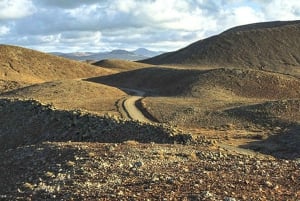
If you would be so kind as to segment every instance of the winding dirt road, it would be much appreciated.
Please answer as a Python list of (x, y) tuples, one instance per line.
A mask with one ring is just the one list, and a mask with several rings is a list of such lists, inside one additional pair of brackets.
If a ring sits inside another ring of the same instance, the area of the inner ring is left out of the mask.
[[(141, 121), (139, 122), (154, 123), (150, 119), (146, 117), (136, 105), (136, 104), (140, 99), (144, 98), (145, 92), (139, 90), (133, 89), (123, 88), (121, 89), (125, 91), (129, 94), (133, 94), (120, 100), (119, 105), (119, 110), (124, 118), (134, 120)], [(247, 149), (241, 148), (223, 143), (219, 143), (218, 146), (228, 151), (232, 151), (243, 155), (254, 156), (258, 156), (256, 157), (262, 156), (263, 158), (263, 155), (251, 150)]]
[(123, 90), (131, 94), (135, 94), (134, 95), (127, 97), (121, 101), (121, 106), (118, 107), (122, 110), (120, 111), (124, 117), (128, 119), (137, 120), (142, 122), (146, 122), (148, 123), (152, 122), (151, 120), (146, 117), (145, 116), (136, 105), (136, 102), (143, 98), (145, 93), (145, 92), (139, 90), (133, 89), (123, 88)]

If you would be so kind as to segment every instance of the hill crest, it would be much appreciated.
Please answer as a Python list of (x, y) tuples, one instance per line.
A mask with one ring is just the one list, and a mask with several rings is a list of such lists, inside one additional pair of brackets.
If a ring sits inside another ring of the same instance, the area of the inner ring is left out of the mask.
[(300, 46), (296, 44), (300, 44), (300, 21), (278, 21), (276, 22), (270, 22), (251, 24), (232, 28), (218, 35), (210, 37), (206, 39), (198, 41), (182, 49), (164, 54), (148, 59), (141, 61), (150, 64), (171, 64), (204, 66), (221, 67), (241, 67), (259, 69), (264, 69), (272, 71), (286, 73), (300, 76)]
[(85, 63), (74, 61), (67, 59), (48, 54), (33, 50), (15, 46), (5, 45), (0, 45), (0, 80), (9, 81), (13, 81), (29, 83), (38, 83), (46, 81), (56, 80), (61, 79), (72, 79), (103, 75), (111, 74), (113, 72), (111, 70), (93, 66)]

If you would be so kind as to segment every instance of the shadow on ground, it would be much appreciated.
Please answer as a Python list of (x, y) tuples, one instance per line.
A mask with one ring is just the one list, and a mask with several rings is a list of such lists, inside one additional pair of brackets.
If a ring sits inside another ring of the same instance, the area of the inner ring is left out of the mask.
[(262, 140), (253, 142), (240, 146), (242, 148), (251, 149), (258, 152), (274, 156), (275, 158), (286, 159), (299, 159), (300, 157), (300, 125), (299, 123), (280, 133), (269, 136), (267, 139)]
[(292, 99), (288, 100), (268, 101), (263, 103), (246, 106), (239, 107), (227, 110), (227, 114), (238, 119), (249, 123), (250, 124), (259, 125), (259, 127), (269, 130), (274, 130), (273, 134), (264, 139), (257, 141), (251, 142), (240, 147), (250, 149), (265, 154), (271, 155), (277, 158), (288, 159), (293, 159), (300, 158), (300, 115), (299, 117), (300, 99)]
[(73, 111), (57, 110), (49, 105), (43, 105), (36, 101), (32, 100), (20, 100), (0, 99), (0, 151), (17, 147), (21, 145), (31, 145), (47, 141), (56, 142), (64, 142), (68, 141), (81, 142), (93, 142), (116, 143), (133, 140), (143, 143), (155, 142), (156, 143), (184, 143), (191, 140), (191, 136), (180, 133), (169, 126), (158, 124), (148, 124), (137, 121), (129, 121), (107, 116), (99, 116), (79, 111)]
[(203, 74), (210, 70), (202, 70), (178, 69), (155, 67), (146, 68), (129, 71), (106, 76), (97, 77), (86, 79), (86, 81), (94, 82), (104, 84), (111, 86), (116, 87), (120, 89), (125, 88), (138, 89), (147, 92), (147, 96), (157, 95), (170, 96), (176, 96), (181, 95), (186, 92), (189, 88), (191, 84), (198, 80), (199, 75)]

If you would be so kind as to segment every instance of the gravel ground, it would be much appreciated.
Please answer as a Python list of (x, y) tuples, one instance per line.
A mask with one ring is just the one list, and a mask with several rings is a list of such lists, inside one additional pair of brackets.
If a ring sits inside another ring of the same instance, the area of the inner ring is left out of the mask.
[(33, 145), (23, 146), (3, 152), (0, 156), (0, 200), (7, 200), (225, 200), (229, 201), (240, 200), (300, 200), (300, 163), (294, 160), (280, 160), (269, 157), (248, 156), (225, 150), (215, 145), (200, 144), (196, 145), (164, 145), (151, 143), (143, 144), (133, 141), (128, 141), (123, 143), (99, 143), (49, 142)]
[(154, 124), (146, 124), (136, 121), (127, 121), (110, 117), (101, 117), (77, 111), (60, 111), (32, 100), (25, 101), (1, 99), (0, 132), (0, 200), (107, 200), (217, 200), (224, 201), (247, 200), (300, 200), (300, 161), (297, 157), (290, 160), (277, 159), (274, 157), (228, 146), (221, 146), (222, 140), (220, 133), (215, 140), (200, 134), (192, 140), (192, 136), (168, 125)]

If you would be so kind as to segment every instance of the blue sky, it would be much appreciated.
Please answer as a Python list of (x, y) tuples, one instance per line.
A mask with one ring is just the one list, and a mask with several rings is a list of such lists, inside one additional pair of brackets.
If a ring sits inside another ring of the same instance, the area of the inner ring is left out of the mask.
[(219, 33), (229, 28), (239, 25), (258, 22), (280, 20), (300, 20), (300, 0), (180, 0), (57, 0), (0, 0), (0, 43), (17, 45), (43, 51), (59, 51), (63, 52), (88, 51), (106, 51), (114, 49), (124, 49), (131, 50), (142, 47), (154, 50), (169, 51), (181, 48), (193, 42)]

